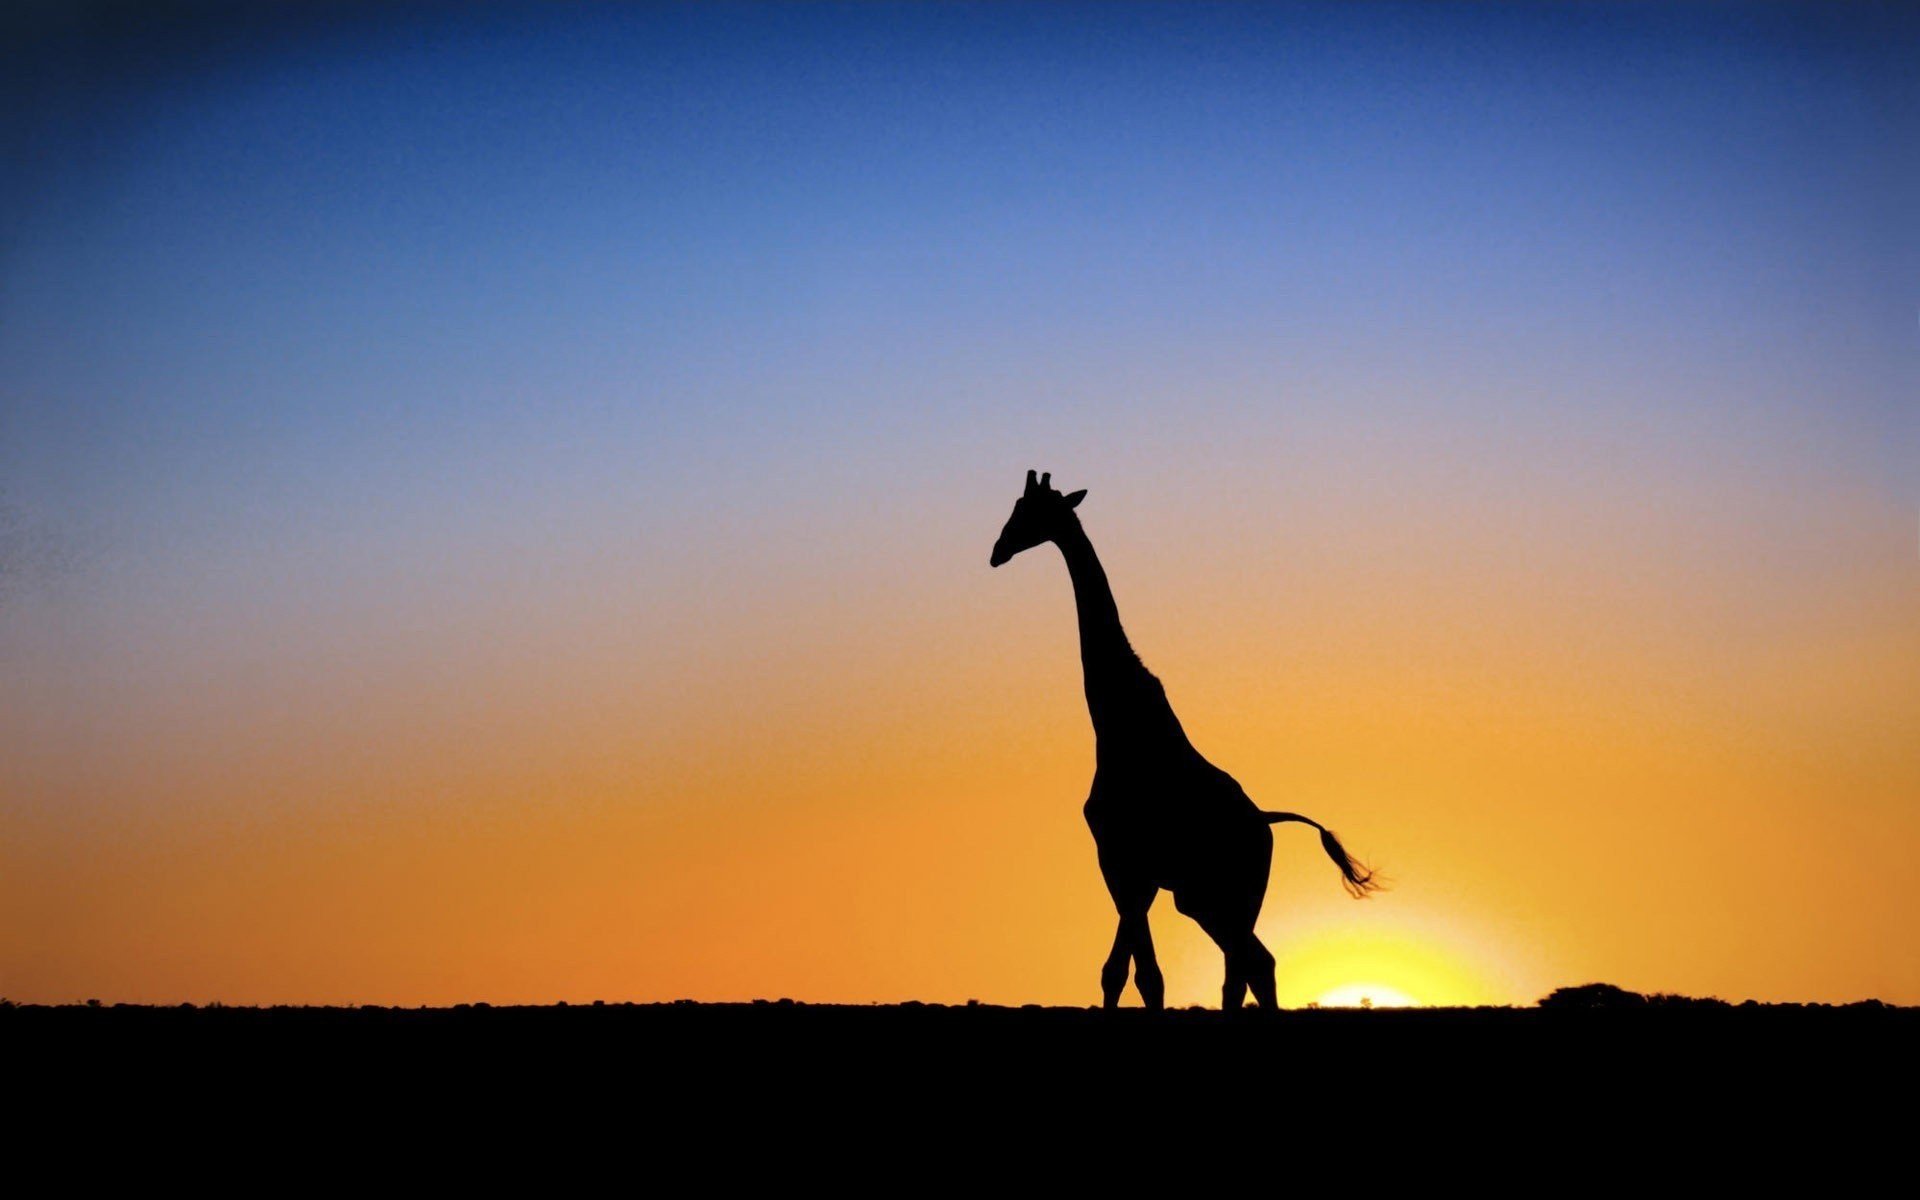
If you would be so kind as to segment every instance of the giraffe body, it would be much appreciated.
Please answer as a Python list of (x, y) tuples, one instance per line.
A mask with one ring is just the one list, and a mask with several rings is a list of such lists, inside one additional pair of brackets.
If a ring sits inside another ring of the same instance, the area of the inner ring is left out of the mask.
[(1026, 489), (992, 553), (993, 567), (1025, 549), (1050, 541), (1059, 546), (1073, 582), (1087, 702), (1096, 738), (1096, 772), (1083, 812), (1096, 844), (1099, 866), (1120, 918), (1113, 946), (1101, 972), (1103, 1002), (1116, 1007), (1130, 971), (1147, 1007), (1158, 1008), (1164, 1004), (1164, 987), (1146, 915), (1161, 889), (1171, 893), (1177, 910), (1192, 919), (1222, 948), (1226, 964), (1223, 1007), (1239, 1008), (1249, 987), (1262, 1008), (1275, 1007), (1274, 959), (1254, 934), (1270, 871), (1273, 822), (1300, 821), (1321, 828), (1323, 844), (1356, 896), (1375, 886), (1371, 874), (1351, 861), (1331, 833), (1303, 816), (1268, 813), (1257, 807), (1231, 775), (1206, 760), (1188, 739), (1159, 681), (1136, 656), (1125, 636), (1104, 570), (1073, 509), (1086, 493), (1063, 496), (1029, 471)]

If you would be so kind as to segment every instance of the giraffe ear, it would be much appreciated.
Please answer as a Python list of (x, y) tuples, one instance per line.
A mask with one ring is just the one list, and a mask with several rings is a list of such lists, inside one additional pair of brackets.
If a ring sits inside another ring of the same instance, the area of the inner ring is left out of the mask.
[(1072, 508), (1077, 507), (1087, 494), (1086, 489), (1081, 489), (1070, 494), (1064, 497), (1067, 507)]

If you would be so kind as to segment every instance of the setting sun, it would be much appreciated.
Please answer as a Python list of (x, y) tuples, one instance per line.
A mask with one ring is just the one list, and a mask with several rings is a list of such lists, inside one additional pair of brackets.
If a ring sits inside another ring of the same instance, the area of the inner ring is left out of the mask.
[(1467, 936), (1443, 927), (1426, 928), (1400, 921), (1383, 921), (1376, 917), (1368, 923), (1354, 917), (1293, 938), (1275, 937), (1283, 1004), (1289, 1006), (1358, 1007), (1367, 999), (1373, 1007), (1464, 1006), (1504, 1002), (1508, 996), (1543, 990), (1531, 977), (1531, 968), (1515, 971), (1505, 965), (1503, 955), (1485, 945), (1485, 934)]
[(1421, 1001), (1393, 988), (1373, 983), (1353, 983), (1332, 989), (1322, 994), (1316, 1002), (1321, 1007), (1403, 1008), (1423, 1006)]

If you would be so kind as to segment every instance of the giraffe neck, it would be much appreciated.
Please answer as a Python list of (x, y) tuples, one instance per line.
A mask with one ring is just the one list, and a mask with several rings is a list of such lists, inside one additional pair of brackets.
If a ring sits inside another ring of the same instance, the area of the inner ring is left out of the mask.
[(1137, 741), (1146, 733), (1172, 732), (1185, 741), (1159, 683), (1138, 658), (1125, 635), (1107, 576), (1091, 543), (1076, 518), (1067, 531), (1055, 539), (1066, 562), (1075, 595), (1086, 697), (1101, 752)]

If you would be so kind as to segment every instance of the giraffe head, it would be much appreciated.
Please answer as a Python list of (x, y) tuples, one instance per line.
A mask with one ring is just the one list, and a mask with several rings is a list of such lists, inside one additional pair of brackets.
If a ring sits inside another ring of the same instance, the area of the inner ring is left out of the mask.
[(1028, 470), (1024, 494), (1018, 500), (991, 553), (990, 566), (998, 567), (1020, 552), (1053, 540), (1075, 521), (1072, 511), (1086, 495), (1085, 489), (1064, 496), (1050, 485), (1050, 473), (1037, 477), (1034, 471)]

